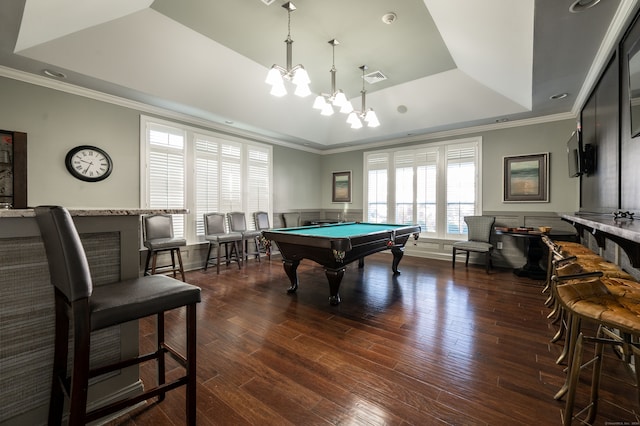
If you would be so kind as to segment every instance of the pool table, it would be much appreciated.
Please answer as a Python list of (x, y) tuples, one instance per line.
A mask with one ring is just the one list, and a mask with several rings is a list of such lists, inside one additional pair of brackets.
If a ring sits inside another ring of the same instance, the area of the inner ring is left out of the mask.
[(278, 247), (283, 258), (284, 269), (291, 283), (288, 293), (295, 293), (298, 287), (297, 267), (302, 259), (311, 259), (324, 267), (326, 276), (329, 282), (330, 294), (329, 300), (331, 305), (340, 304), (339, 288), (347, 264), (359, 260), (359, 267), (364, 267), (364, 257), (371, 254), (385, 250), (390, 249), (393, 255), (392, 270), (395, 275), (400, 273), (397, 268), (404, 252), (404, 247), (410, 235), (417, 239), (420, 231), (420, 226), (414, 225), (401, 225), (349, 222), (327, 225), (276, 229), (263, 231), (264, 239), (275, 242)]

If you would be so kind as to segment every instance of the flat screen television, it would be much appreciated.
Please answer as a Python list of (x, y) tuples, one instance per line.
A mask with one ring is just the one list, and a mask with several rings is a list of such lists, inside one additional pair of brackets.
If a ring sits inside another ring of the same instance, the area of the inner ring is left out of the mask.
[(581, 137), (579, 130), (575, 130), (572, 134), (567, 143), (568, 167), (569, 177), (580, 177), (584, 172), (584, 154)]

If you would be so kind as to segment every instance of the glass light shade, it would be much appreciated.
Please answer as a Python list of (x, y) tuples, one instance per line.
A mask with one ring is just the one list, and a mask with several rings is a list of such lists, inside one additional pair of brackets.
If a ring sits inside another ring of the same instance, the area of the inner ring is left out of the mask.
[(320, 110), (322, 110), (327, 103), (326, 102), (324, 96), (320, 95), (318, 95), (315, 99), (312, 108)]
[(271, 89), (270, 94), (277, 97), (281, 97), (287, 94), (287, 91), (283, 83), (279, 84), (274, 84)]
[(338, 107), (342, 107), (348, 101), (345, 95), (342, 91), (343, 90), (338, 90), (335, 94), (335, 95), (332, 102), (334, 106)]
[(269, 71), (265, 80), (266, 83), (272, 85), (272, 86), (277, 85), (284, 85), (283, 80), (281, 72), (276, 68), (272, 67)]
[(353, 112), (354, 109), (353, 106), (350, 101), (347, 100), (341, 107), (340, 112), (343, 113), (348, 114), (352, 112)]
[(309, 85), (311, 82), (309, 78), (308, 74), (305, 69), (300, 66), (301, 67), (296, 70), (295, 70), (292, 78), (292, 82), (296, 85)]
[(354, 129), (359, 129), (363, 127), (362, 123), (359, 118), (355, 117), (357, 118), (351, 123), (351, 128)]
[(322, 109), (321, 111), (321, 115), (328, 116), (329, 116), (333, 115), (334, 111), (332, 106), (331, 105), (331, 104), (325, 102), (325, 104)]
[(366, 113), (364, 120), (368, 125), (368, 127), (377, 127), (381, 124), (380, 123), (375, 112), (371, 109)]
[(312, 93), (310, 89), (308, 84), (303, 83), (299, 83), (296, 87), (294, 94), (300, 97), (304, 97), (308, 96)]
[(355, 121), (359, 121), (359, 119), (356, 113), (357, 112), (351, 112), (348, 116), (347, 120), (345, 121), (349, 124), (353, 124)]

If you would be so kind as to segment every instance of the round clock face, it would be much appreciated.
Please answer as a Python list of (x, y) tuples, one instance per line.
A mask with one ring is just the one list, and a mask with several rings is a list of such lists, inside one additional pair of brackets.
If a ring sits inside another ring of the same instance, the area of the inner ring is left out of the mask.
[(71, 149), (67, 154), (65, 159), (65, 163), (68, 170), (73, 176), (81, 180), (89, 182), (95, 182), (100, 181), (108, 177), (111, 173), (113, 168), (113, 164), (109, 155), (103, 150), (93, 146), (83, 145)]

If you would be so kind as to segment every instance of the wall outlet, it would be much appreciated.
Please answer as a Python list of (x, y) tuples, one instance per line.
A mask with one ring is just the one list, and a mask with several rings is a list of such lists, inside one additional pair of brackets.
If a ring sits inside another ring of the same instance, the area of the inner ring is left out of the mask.
[(502, 250), (503, 248), (503, 244), (500, 240), (496, 245), (498, 250)]

